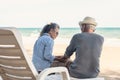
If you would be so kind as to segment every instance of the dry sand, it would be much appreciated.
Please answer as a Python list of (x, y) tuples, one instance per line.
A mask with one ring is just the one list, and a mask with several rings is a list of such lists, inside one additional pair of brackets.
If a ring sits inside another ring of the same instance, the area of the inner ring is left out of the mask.
[[(114, 44), (106, 40), (105, 41), (103, 47), (102, 54), (100, 60), (100, 69), (101, 71), (99, 76), (101, 76), (105, 78), (105, 80), (120, 80), (120, 43), (119, 45), (120, 41), (117, 41), (118, 44)], [(69, 42), (69, 40), (65, 40), (67, 39), (63, 40), (55, 40), (54, 49), (54, 55), (63, 55), (67, 46), (68, 46)], [(32, 56), (33, 48), (34, 43), (36, 38), (30, 40), (30, 38), (26, 39), (27, 38), (23, 38), (23, 42), (24, 46), (27, 51), (27, 52), (31, 59)], [(70, 58), (73, 59), (74, 59), (74, 55)]]

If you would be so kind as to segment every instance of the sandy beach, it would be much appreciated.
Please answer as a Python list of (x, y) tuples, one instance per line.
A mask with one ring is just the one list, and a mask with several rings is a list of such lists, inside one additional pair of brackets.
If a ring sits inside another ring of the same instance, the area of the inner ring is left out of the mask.
[[(101, 71), (99, 76), (101, 76), (105, 78), (105, 80), (120, 80), (120, 40), (115, 40), (105, 39), (103, 47), (102, 54), (100, 60), (100, 69)], [(68, 45), (70, 41), (66, 39), (58, 39), (58, 37), (55, 41), (54, 48), (54, 55), (63, 55), (65, 51), (65, 50)], [(23, 38), (23, 43), (25, 48), (27, 52), (31, 59), (33, 51), (33, 46), (36, 39), (37, 38), (31, 38), (33, 39), (29, 38)], [(71, 58), (73, 60), (74, 58), (74, 54)]]

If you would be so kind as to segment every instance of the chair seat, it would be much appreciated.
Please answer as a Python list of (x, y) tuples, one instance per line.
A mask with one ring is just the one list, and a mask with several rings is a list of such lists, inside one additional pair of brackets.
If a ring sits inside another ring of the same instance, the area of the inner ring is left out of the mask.
[(83, 79), (79, 79), (71, 77), (70, 80), (103, 80), (105, 79), (101, 77), (93, 78), (89, 78)]

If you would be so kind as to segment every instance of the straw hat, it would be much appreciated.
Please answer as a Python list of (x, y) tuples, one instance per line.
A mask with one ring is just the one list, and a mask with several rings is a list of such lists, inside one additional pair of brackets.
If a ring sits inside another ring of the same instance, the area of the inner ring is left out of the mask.
[(85, 17), (84, 20), (79, 22), (80, 27), (82, 24), (91, 24), (97, 26), (97, 24), (94, 18), (90, 17)]

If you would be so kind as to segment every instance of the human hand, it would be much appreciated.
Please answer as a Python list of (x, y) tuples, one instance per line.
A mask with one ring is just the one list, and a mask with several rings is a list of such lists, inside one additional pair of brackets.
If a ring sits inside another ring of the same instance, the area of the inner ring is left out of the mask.
[(64, 56), (55, 56), (55, 58), (60, 59)]
[(63, 56), (55, 56), (55, 60), (60, 61)]
[(69, 59), (64, 56), (56, 56), (56, 60), (61, 62), (65, 62)]

